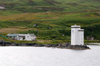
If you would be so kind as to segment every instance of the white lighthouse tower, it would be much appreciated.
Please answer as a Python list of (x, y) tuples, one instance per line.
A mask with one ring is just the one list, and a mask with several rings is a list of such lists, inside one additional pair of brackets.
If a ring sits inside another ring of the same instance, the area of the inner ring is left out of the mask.
[(75, 26), (71, 26), (71, 45), (84, 45), (84, 29), (81, 29), (81, 27), (77, 25), (73, 25)]

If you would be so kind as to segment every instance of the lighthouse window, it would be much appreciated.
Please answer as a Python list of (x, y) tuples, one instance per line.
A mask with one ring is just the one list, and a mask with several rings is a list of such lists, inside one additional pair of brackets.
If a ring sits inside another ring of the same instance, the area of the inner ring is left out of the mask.
[(72, 30), (73, 35), (74, 34), (74, 30)]

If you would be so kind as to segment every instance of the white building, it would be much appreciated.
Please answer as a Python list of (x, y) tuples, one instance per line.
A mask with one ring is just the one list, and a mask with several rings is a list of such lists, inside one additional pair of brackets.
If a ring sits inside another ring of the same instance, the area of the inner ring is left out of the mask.
[(7, 9), (5, 7), (1, 6), (0, 5), (0, 10), (5, 9)]
[(21, 40), (32, 41), (36, 40), (36, 36), (33, 34), (7, 34), (7, 36), (15, 40)]
[(81, 29), (81, 27), (77, 25), (73, 25), (75, 26), (71, 26), (71, 45), (84, 45), (84, 29)]

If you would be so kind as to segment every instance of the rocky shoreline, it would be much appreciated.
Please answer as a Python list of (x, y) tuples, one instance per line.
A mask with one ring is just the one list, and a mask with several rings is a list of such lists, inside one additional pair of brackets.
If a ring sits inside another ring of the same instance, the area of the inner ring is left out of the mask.
[(7, 42), (3, 40), (0, 40), (0, 46), (27, 46), (40, 47), (49, 47), (56, 48), (69, 49), (80, 49), (78, 50), (90, 49), (88, 46), (84, 45), (71, 45), (70, 43), (62, 44), (58, 43), (60, 44), (44, 44), (30, 43), (15, 43)]

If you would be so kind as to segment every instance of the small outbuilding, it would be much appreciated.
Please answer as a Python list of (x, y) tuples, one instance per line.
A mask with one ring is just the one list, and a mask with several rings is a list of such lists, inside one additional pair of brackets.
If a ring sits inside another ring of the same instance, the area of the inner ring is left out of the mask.
[(8, 34), (6, 35), (14, 40), (21, 40), (32, 41), (36, 40), (36, 36), (33, 34)]
[(1, 6), (0, 5), (0, 10), (7, 9), (5, 7)]

